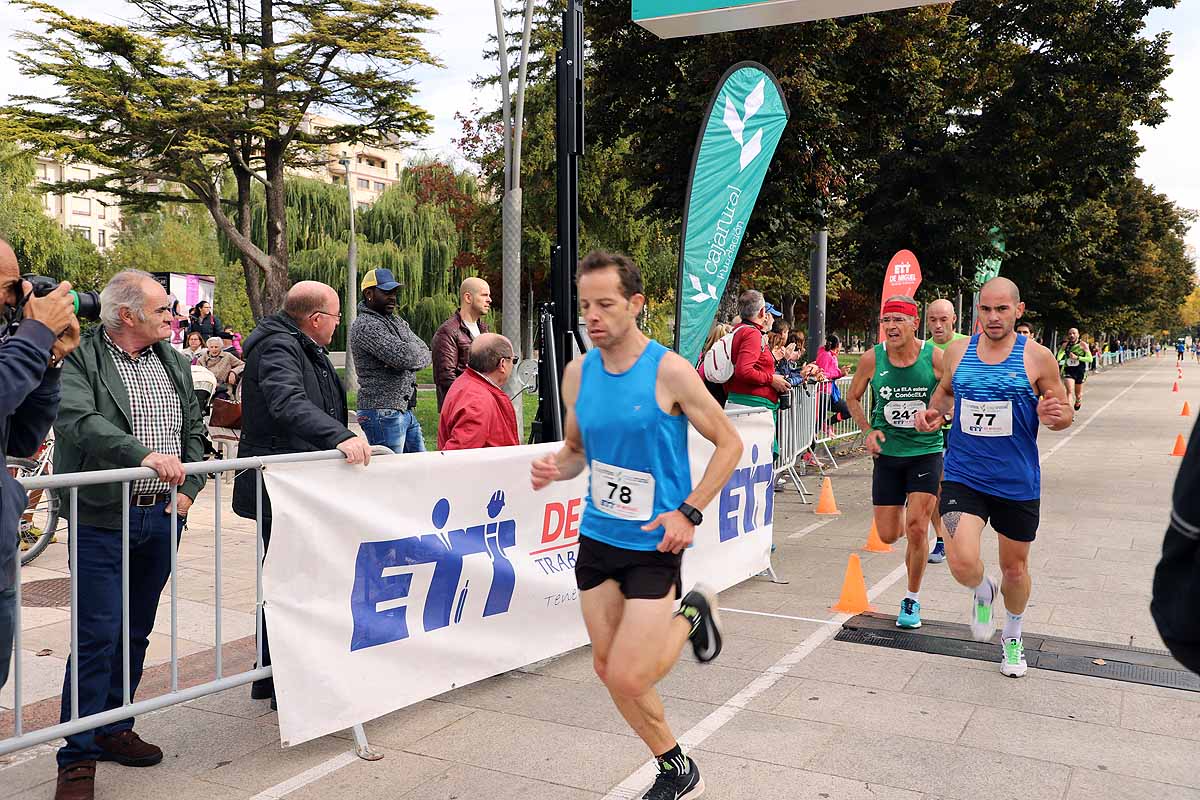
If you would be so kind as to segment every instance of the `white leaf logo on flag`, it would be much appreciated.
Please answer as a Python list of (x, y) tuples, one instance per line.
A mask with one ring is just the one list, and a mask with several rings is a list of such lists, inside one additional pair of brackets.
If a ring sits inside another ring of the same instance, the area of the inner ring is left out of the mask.
[(693, 288), (697, 293), (692, 295), (690, 299), (694, 302), (701, 303), (717, 299), (715, 286), (708, 284), (706, 293), (704, 286), (696, 275), (690, 273), (688, 276)]
[(727, 97), (724, 112), (724, 123), (730, 131), (733, 137), (739, 144), (743, 144), (743, 134), (744, 126), (742, 118), (738, 114), (730, 97)]
[(745, 123), (761, 109), (765, 101), (765, 78), (760, 80), (743, 101), (744, 115), (738, 114), (731, 98), (727, 96), (722, 120), (734, 139), (741, 146), (739, 171), (744, 170), (758, 155), (761, 151), (762, 130), (757, 131), (748, 143), (744, 140)]
[(761, 79), (755, 87), (746, 98), (744, 104), (744, 116), (742, 121), (746, 122), (760, 110), (764, 103), (765, 99), (765, 79)]
[(761, 151), (762, 129), (756, 131), (752, 139), (742, 146), (740, 158), (740, 169), (743, 169), (750, 164)]

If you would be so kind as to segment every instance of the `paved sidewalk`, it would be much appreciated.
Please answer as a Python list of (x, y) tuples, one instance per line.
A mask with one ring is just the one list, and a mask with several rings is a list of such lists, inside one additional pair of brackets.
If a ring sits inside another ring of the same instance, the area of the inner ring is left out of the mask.
[[(711, 798), (774, 798), (923, 800), (1010, 797), (1055, 800), (1200, 800), (1200, 694), (1034, 669), (1022, 681), (1003, 678), (994, 663), (833, 642), (841, 618), (828, 611), (839, 590), (849, 552), (859, 552), (877, 610), (894, 615), (904, 591), (901, 547), (889, 555), (860, 552), (870, 524), (868, 459), (848, 460), (832, 477), (842, 516), (819, 519), (791, 493), (776, 495), (776, 566), (787, 586), (755, 578), (722, 595), (728, 638), (721, 659), (702, 667), (687, 657), (660, 687), (672, 725), (701, 765)], [(163, 765), (143, 771), (101, 764), (97, 786), (99, 798), (364, 798), (520, 800), (636, 797), (629, 779), (649, 757), (614, 710), (583, 649), (440, 696), (366, 725), (368, 737), (385, 758), (372, 764), (352, 757), (348, 732), (281, 751), (274, 715), (243, 688), (142, 717), (137, 730), (168, 753)], [(1147, 606), (1178, 459), (1168, 455), (1176, 434), (1189, 432), (1192, 420), (1177, 416), (1185, 398), (1200, 409), (1200, 368), (1186, 364), (1181, 394), (1170, 393), (1176, 362), (1165, 357), (1128, 364), (1088, 380), (1084, 407), (1070, 431), (1043, 433), (1043, 524), (1033, 551), (1034, 588), (1025, 630), (1070, 638), (1160, 648)], [(252, 659), (254, 540), (250, 526), (226, 513), (223, 534), (226, 662)], [(181, 553), (180, 618), (198, 674), (212, 665), (212, 534), (196, 521)], [(61, 677), (66, 614), (55, 609), (26, 609), (26, 634), (53, 655), (27, 655), (27, 692), (36, 684), (52, 705)], [(16, 755), (0, 768), (0, 798), (46, 798), (53, 795), (54, 765), (50, 747)], [(925, 618), (965, 622), (968, 599), (943, 566), (930, 565), (921, 599)], [(61, 577), (65, 561), (52, 551), (37, 562), (37, 577)], [(996, 575), (995, 534), (984, 537), (985, 560)]]

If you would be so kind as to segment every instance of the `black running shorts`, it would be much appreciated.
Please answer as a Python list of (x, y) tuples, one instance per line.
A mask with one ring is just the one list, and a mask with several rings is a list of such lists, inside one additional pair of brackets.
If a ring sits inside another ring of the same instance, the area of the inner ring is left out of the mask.
[(875, 506), (904, 506), (908, 493), (919, 492), (937, 495), (942, 474), (943, 462), (942, 452), (924, 455), (903, 457), (880, 455), (875, 459), (872, 480), (872, 501)]
[(1040, 499), (1024, 500), (1014, 500), (984, 493), (964, 484), (952, 481), (942, 481), (939, 511), (943, 518), (949, 513), (958, 512), (974, 515), (989, 523), (997, 533), (1013, 541), (1030, 543), (1035, 540), (1040, 518)]
[(1086, 376), (1086, 366), (1082, 363), (1076, 366), (1068, 366), (1064, 367), (1064, 375), (1066, 379), (1072, 380), (1078, 383), (1084, 383)]
[(596, 540), (581, 536), (575, 571), (578, 590), (585, 591), (598, 587), (606, 580), (616, 580), (626, 599), (659, 599), (665, 597), (674, 589), (676, 598), (682, 597), (681, 568), (682, 554), (654, 551), (641, 551), (615, 547)]

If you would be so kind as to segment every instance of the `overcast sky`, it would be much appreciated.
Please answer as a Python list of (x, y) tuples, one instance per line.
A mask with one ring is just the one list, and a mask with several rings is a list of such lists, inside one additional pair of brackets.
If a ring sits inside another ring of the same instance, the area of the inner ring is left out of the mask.
[[(1173, 74), (1165, 82), (1170, 97), (1170, 119), (1156, 129), (1140, 130), (1145, 150), (1137, 169), (1142, 178), (1185, 208), (1200, 209), (1200, 159), (1195, 154), (1195, 137), (1200, 125), (1200, 2), (1185, 2), (1172, 11), (1154, 11), (1149, 20), (1149, 33), (1172, 31)], [(419, 67), (410, 73), (420, 87), (416, 102), (435, 116), (434, 132), (419, 144), (426, 151), (447, 158), (460, 159), (453, 141), (462, 129), (454, 117), (456, 111), (468, 112), (476, 105), (490, 107), (498, 103), (498, 90), (479, 92), (470, 85), (474, 78), (495, 68), (481, 58), (489, 35), (495, 33), (494, 5), (486, 0), (425, 0), (440, 11), (425, 42), (429, 49), (445, 66), (441, 69)], [(13, 34), (18, 30), (31, 27), (31, 17), (0, 0), (0, 53), (7, 53), (20, 47)], [(56, 0), (59, 6), (106, 21), (119, 20), (125, 8), (123, 0)], [(38, 88), (18, 73), (11, 59), (0, 59), (0, 92), (37, 93)], [(1187, 240), (1200, 253), (1200, 225), (1194, 226)]]

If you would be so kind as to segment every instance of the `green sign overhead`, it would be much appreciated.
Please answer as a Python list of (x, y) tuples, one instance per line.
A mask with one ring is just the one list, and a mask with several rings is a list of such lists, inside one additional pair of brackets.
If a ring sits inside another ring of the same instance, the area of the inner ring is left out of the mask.
[(699, 358), (740, 247), (741, 241), (775, 150), (791, 114), (775, 77), (763, 65), (747, 61), (734, 65), (723, 75), (706, 113), (695, 154), (685, 202), (677, 292), (676, 351), (694, 364)]
[(1002, 257), (1006, 250), (1006, 244), (1002, 231), (997, 227), (993, 227), (989, 232), (993, 246), (997, 252), (991, 257), (984, 260), (977, 268), (975, 279), (975, 286), (977, 291), (983, 284), (999, 275), (1001, 268)]
[(706, 34), (865, 14), (931, 4), (946, 0), (632, 0), (632, 20), (661, 38)]

